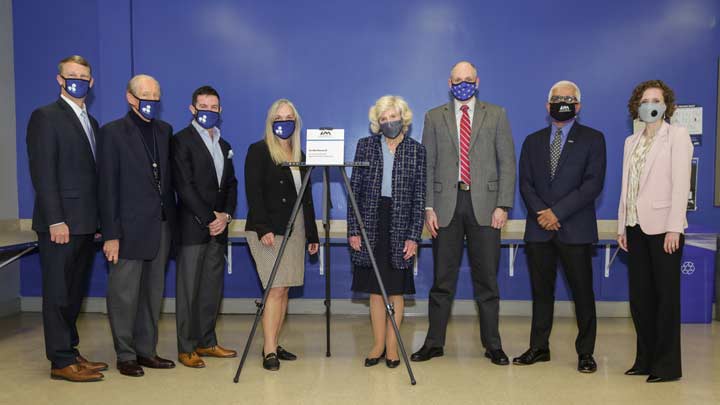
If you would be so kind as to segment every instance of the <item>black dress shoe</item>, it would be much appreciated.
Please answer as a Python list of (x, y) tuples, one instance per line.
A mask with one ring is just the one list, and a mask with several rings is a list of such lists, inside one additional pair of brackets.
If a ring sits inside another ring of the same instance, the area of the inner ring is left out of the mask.
[(365, 367), (369, 367), (377, 365), (381, 359), (385, 357), (385, 351), (383, 351), (381, 355), (379, 357), (373, 358), (366, 358), (364, 363)]
[(597, 365), (592, 355), (590, 354), (579, 355), (578, 366), (578, 371), (582, 373), (593, 373), (597, 371)]
[(669, 382), (678, 380), (680, 378), (670, 378), (655, 376), (651, 374), (647, 379), (646, 382), (648, 383), (652, 383)]
[(395, 368), (399, 366), (400, 362), (400, 360), (391, 360), (386, 358), (386, 366), (389, 368)]
[(509, 365), (509, 360), (507, 356), (502, 349), (492, 349), (494, 350), (489, 350), (485, 352), (485, 357), (489, 358), (493, 364), (500, 365)]
[(279, 370), (280, 366), (280, 362), (276, 353), (269, 353), (264, 357), (263, 364), (263, 368), (270, 371), (275, 371)]
[(425, 361), (429, 360), (434, 357), (440, 357), (444, 355), (443, 347), (430, 347), (423, 345), (418, 351), (412, 354), (411, 359), (412, 361), (417, 362)]
[(537, 362), (545, 362), (550, 361), (550, 351), (547, 349), (534, 349), (530, 348), (520, 356), (513, 359), (513, 364), (518, 365), (531, 365)]
[(118, 371), (123, 375), (134, 377), (141, 377), (145, 374), (142, 368), (138, 363), (138, 362), (134, 360), (128, 361), (117, 361), (117, 367)]
[(643, 376), (645, 375), (649, 375), (649, 372), (646, 371), (641, 369), (634, 366), (633, 367), (627, 370), (624, 374), (627, 375), (632, 375), (630, 376), (639, 375)]
[(276, 351), (277, 355), (280, 360), (288, 361), (292, 361), (297, 360), (297, 356), (294, 354), (285, 350), (285, 349), (280, 346), (277, 346)]
[(138, 356), (137, 359), (137, 363), (142, 366), (150, 368), (159, 369), (170, 369), (175, 367), (175, 363), (172, 361), (167, 359), (163, 359), (157, 355), (151, 358)]

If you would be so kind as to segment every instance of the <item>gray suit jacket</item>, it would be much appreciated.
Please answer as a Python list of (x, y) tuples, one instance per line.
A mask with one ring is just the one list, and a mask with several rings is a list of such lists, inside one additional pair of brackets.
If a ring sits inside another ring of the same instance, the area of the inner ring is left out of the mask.
[[(510, 128), (504, 108), (481, 101), (476, 100), (473, 117), (470, 147), (471, 192), (472, 204), (478, 225), (490, 227), (492, 212), (496, 207), (512, 208), (514, 200), (516, 168), (514, 145)], [(426, 206), (435, 210), (440, 228), (448, 226), (453, 216), (457, 198), (459, 157), (458, 134), (453, 101), (426, 112), (425, 117), (422, 142), (426, 149), (427, 159), (427, 173)]]

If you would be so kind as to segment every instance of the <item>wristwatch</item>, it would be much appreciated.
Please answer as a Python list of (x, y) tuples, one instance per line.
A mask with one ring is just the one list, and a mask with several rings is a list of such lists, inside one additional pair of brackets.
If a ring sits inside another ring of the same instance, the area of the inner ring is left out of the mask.
[(226, 213), (225, 216), (226, 214), (226, 220), (228, 224), (232, 222), (233, 219), (231, 215)]

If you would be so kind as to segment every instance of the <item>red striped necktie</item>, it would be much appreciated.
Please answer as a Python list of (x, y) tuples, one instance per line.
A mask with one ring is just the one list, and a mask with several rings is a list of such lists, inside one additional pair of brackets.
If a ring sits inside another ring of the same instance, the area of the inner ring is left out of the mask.
[(471, 128), (470, 119), (468, 111), (469, 107), (466, 105), (461, 106), (462, 116), (460, 122), (460, 177), (462, 182), (469, 185), (471, 184), (469, 151), (470, 147), (470, 142)]

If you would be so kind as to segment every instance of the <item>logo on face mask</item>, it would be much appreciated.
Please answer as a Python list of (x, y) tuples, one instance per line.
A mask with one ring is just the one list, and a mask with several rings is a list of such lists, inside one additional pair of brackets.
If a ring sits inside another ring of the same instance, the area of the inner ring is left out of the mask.
[(273, 134), (282, 139), (287, 139), (292, 136), (295, 130), (295, 120), (286, 120), (284, 121), (277, 121), (273, 122), (272, 128)]
[(558, 103), (550, 103), (550, 116), (556, 121), (560, 122), (564, 122), (575, 118), (576, 114), (576, 104), (572, 104), (564, 102), (560, 102)]
[(210, 110), (197, 110), (196, 113), (195, 118), (198, 124), (202, 127), (206, 129), (212, 128), (216, 126), (219, 120), (219, 112), (214, 111)]
[(152, 115), (152, 106), (150, 105), (145, 105), (141, 110), (144, 114), (148, 115)]
[(567, 105), (563, 105), (561, 106), (560, 107), (559, 112), (568, 112), (570, 111), (570, 107)]
[(137, 110), (141, 116), (148, 120), (152, 120), (157, 116), (160, 100), (151, 100), (141, 99), (136, 96), (133, 96), (140, 101), (138, 103)]
[(67, 93), (71, 96), (77, 98), (84, 98), (87, 94), (89, 90), (90, 86), (90, 81), (82, 79), (74, 78), (68, 78), (62, 77), (65, 81), (64, 88)]

